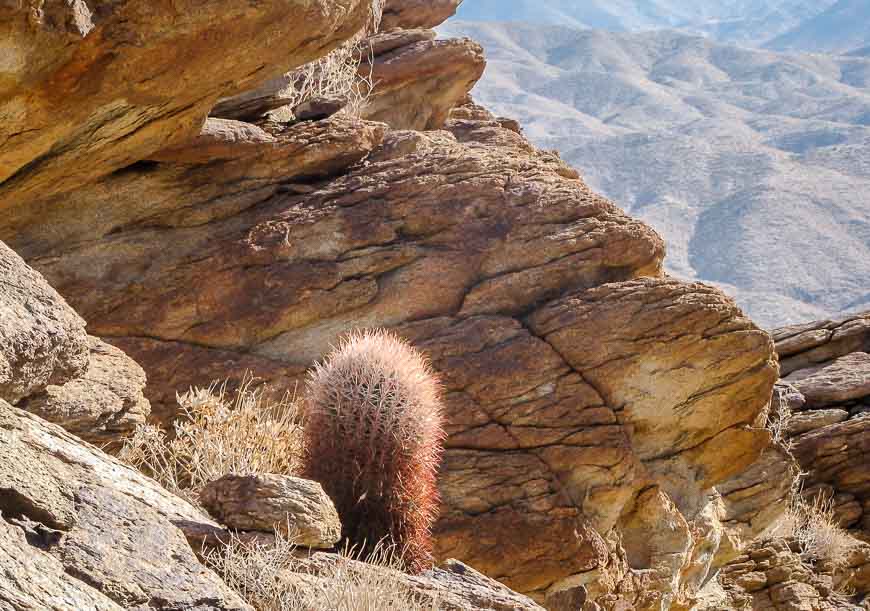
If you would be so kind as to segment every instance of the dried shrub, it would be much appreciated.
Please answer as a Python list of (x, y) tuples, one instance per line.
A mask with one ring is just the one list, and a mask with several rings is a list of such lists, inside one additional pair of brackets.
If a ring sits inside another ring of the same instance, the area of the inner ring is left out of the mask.
[(771, 400), (770, 409), (767, 420), (767, 428), (770, 432), (774, 443), (783, 445), (788, 449), (792, 444), (788, 432), (789, 425), (792, 419), (792, 413), (790, 408), (786, 399), (786, 389), (776, 386)]
[(833, 503), (829, 496), (817, 493), (811, 502), (796, 494), (785, 513), (769, 531), (767, 536), (787, 539), (796, 542), (803, 561), (811, 565), (824, 564), (835, 574), (848, 565), (849, 556), (862, 544), (839, 525), (835, 517)]
[(428, 364), (418, 352), (405, 342), (384, 331), (367, 331), (353, 334), (311, 372), (305, 406), (305, 476), (319, 482), (335, 503), (343, 525), (343, 537), (368, 554), (382, 539), (400, 548), (408, 570), (421, 571), (431, 567), (431, 528), (437, 516), (439, 501), (436, 478), (443, 450), (443, 413), (439, 386)]
[(412, 590), (403, 582), (399, 573), (400, 561), (388, 548), (379, 547), (365, 557), (366, 562), (375, 566), (370, 570), (362, 570), (349, 561), (358, 559), (358, 554), (346, 550), (335, 562), (331, 562), (315, 576), (306, 574), (305, 562), (290, 540), (278, 537), (274, 545), (247, 544), (234, 537), (222, 549), (207, 554), (207, 561), (218, 574), (249, 603), (260, 611), (381, 611), (388, 609), (407, 611), (436, 611), (438, 603)]
[(283, 110), (274, 111), (273, 118), (286, 121), (285, 113), (306, 102), (318, 99), (343, 99), (347, 103), (341, 112), (354, 117), (360, 117), (375, 86), (373, 79), (373, 60), (371, 47), (356, 41), (350, 41), (321, 58), (300, 67), (284, 76), (285, 85), (277, 94), (287, 102)]
[(306, 102), (318, 99), (343, 99), (347, 103), (341, 112), (354, 117), (361, 117), (374, 88), (373, 71), (374, 60), (372, 46), (362, 41), (365, 37), (378, 32), (384, 12), (385, 0), (372, 0), (370, 20), (366, 27), (355, 37), (318, 60), (308, 63), (285, 75), (284, 80), (285, 85), (277, 94), (286, 101), (285, 110), (277, 110), (272, 117), (278, 120), (287, 120), (286, 113)]
[(229, 473), (242, 475), (269, 473), (294, 475), (300, 468), (302, 432), (298, 404), (288, 394), (280, 401), (267, 401), (265, 389), (253, 387), (252, 378), (247, 378), (232, 397), (224, 384), (204, 389), (193, 389), (177, 398), (182, 412), (174, 424), (173, 437), (159, 427), (151, 425), (140, 426), (120, 451), (119, 458), (150, 476), (170, 491), (194, 500), (204, 485)]

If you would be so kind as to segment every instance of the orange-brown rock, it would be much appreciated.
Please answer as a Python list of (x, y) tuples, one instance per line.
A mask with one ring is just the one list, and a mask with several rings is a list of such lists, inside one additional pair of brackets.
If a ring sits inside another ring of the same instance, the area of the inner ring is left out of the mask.
[[(441, 486), (445, 508), (437, 528), (439, 556), (465, 559), (490, 576), (543, 600), (547, 594), (581, 586), (602, 599), (624, 584), (655, 593), (632, 599), (639, 609), (690, 598), (719, 560), (763, 527), (762, 499), (775, 504), (780, 487), (760, 484), (765, 474), (789, 475), (788, 467), (764, 463), (749, 480), (758, 497), (742, 504), (735, 478), (755, 463), (770, 437), (756, 426), (763, 416), (776, 370), (770, 342), (717, 290), (661, 278), (662, 245), (657, 235), (593, 193), (556, 155), (535, 150), (514, 130), (491, 117), (465, 113), (446, 123), (450, 131), (419, 133), (341, 117), (293, 125), (214, 123), (199, 138), (67, 195), (67, 208), (37, 203), (41, 223), (0, 221), (0, 232), (58, 287), (89, 322), (90, 330), (132, 354), (150, 374), (149, 396), (160, 418), (171, 418), (176, 389), (250, 371), (280, 385), (291, 385), (342, 333), (360, 326), (391, 326), (425, 350), (443, 376), (450, 422)], [(612, 532), (628, 538), (621, 570), (614, 574)], [(660, 519), (676, 526), (659, 533)], [(126, 193), (127, 207), (111, 205)]]
[[(173, 417), (175, 390), (250, 373), (287, 389), (346, 332), (359, 327), (390, 327), (426, 352), (443, 379), (449, 424), (440, 486), (444, 504), (436, 532), (439, 557), (456, 557), (538, 600), (639, 609), (687, 609), (713, 574), (771, 522), (794, 478), (794, 466), (764, 427), (777, 368), (771, 341), (716, 289), (663, 277), (661, 238), (591, 190), (556, 154), (535, 149), (512, 120), (496, 118), (466, 98), (485, 66), (480, 46), (468, 40), (437, 40), (429, 29), (455, 10), (455, 0), (387, 0), (385, 32), (369, 39), (375, 88), (362, 121), (314, 108), (296, 125), (265, 119), (259, 85), (355, 36), (371, 16), (369, 0), (230, 1), (7, 2), (0, 10), (3, 55), (0, 68), (0, 232), (86, 319), (90, 332), (132, 355), (152, 377), (146, 392), (164, 423)], [(51, 591), (70, 583), (76, 604), (101, 608), (247, 608), (197, 560), (188, 544), (226, 535), (201, 512), (67, 433), (0, 401), (0, 446), (8, 460), (0, 464), (0, 528), (4, 551), (38, 543), (40, 576), (29, 575), (22, 604), (43, 605), (31, 588), (44, 575)], [(22, 286), (0, 267), (0, 305), (11, 304), (15, 325), (0, 323), (0, 393), (96, 440), (128, 430), (145, 415), (141, 373), (116, 350), (86, 338), (83, 324), (31, 271)], [(804, 420), (798, 448), (818, 465), (818, 485), (831, 485), (841, 513), (856, 521), (867, 503), (857, 450), (865, 443), (854, 385), (824, 409), (850, 413), (834, 425), (828, 412)], [(785, 332), (794, 370), (863, 350), (865, 325), (859, 319)], [(537, 608), (457, 562), (419, 587), (445, 591), (456, 608)], [(769, 589), (774, 603), (801, 595), (800, 585)], [(224, 118), (206, 119), (219, 99), (236, 107)], [(22, 261), (1, 251), (0, 262), (21, 271)]]
[(101, 0), (87, 4), (80, 1), (66, 3), (16, 2), (0, 5), (0, 37), (4, 42), (0, 78), (0, 208), (7, 217), (11, 208), (48, 195), (68, 191), (142, 159), (157, 150), (183, 142), (197, 133), (217, 98), (249, 89), (262, 81), (315, 58), (354, 35), (370, 19), (370, 0), (272, 0), (251, 4), (224, 0), (208, 2), (176, 1)]
[(482, 46), (468, 39), (456, 39), (440, 40), (434, 39), (434, 32), (423, 30), (399, 30), (380, 34), (368, 39), (374, 54), (372, 63), (365, 62), (360, 68), (363, 73), (371, 76), (375, 86), (363, 110), (363, 118), (384, 122), (397, 129), (431, 130), (443, 127), (452, 109), (463, 100), (483, 74), (485, 63)]
[(444, 22), (455, 13), (462, 0), (385, 0), (381, 29), (386, 31), (396, 28), (432, 28)]

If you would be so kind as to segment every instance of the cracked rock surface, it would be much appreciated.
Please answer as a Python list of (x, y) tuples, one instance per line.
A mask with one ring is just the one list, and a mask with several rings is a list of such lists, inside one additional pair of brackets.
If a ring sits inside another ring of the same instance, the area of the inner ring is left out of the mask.
[(88, 365), (88, 348), (84, 322), (63, 300), (42, 276), (26, 265), (24, 261), (0, 241), (0, 399), (15, 403), (29, 395), (42, 390), (51, 384), (62, 384), (84, 373)]
[[(467, 111), (438, 131), (415, 132), (339, 116), (290, 126), (260, 123), (264, 136), (246, 127), (230, 138), (225, 128), (202, 133), (215, 157), (206, 165), (195, 144), (155, 156), (156, 161), (69, 194), (81, 219), (99, 215), (99, 223), (54, 221), (50, 213), (42, 225), (24, 224), (8, 235), (88, 321), (90, 331), (123, 348), (149, 372), (148, 394), (160, 419), (172, 418), (178, 383), (206, 385), (229, 371), (247, 370), (285, 387), (292, 383), (344, 333), (356, 327), (389, 326), (410, 339), (431, 357), (446, 385), (450, 435), (440, 483), (445, 505), (436, 531), (439, 556), (460, 558), (492, 577), (543, 601), (549, 591), (590, 580), (608, 569), (608, 531), (625, 531), (637, 543), (627, 553), (625, 580), (638, 571), (653, 572), (653, 582), (675, 600), (691, 595), (707, 574), (730, 527), (714, 518), (714, 489), (757, 460), (770, 438), (754, 424), (765, 409), (776, 372), (771, 342), (719, 291), (661, 277), (663, 246), (659, 236), (593, 192), (555, 155), (532, 148), (509, 124)], [(119, 209), (99, 202), (101, 193), (130, 193), (132, 205)], [(658, 515), (679, 525), (669, 536), (652, 537), (657, 527), (644, 514)], [(231, 188), (211, 184), (235, 175), (246, 176)], [(245, 142), (244, 147), (215, 148), (219, 139)], [(754, 532), (750, 518), (740, 523), (746, 537)], [(88, 260), (112, 261), (110, 266), (86, 266)]]
[(48, 386), (43, 392), (23, 400), (19, 407), (61, 426), (82, 439), (100, 447), (107, 446), (117, 448), (122, 439), (132, 434), (137, 426), (145, 423), (150, 413), (150, 404), (143, 394), (146, 382), (145, 374), (141, 367), (119, 349), (93, 337), (89, 337), (90, 358), (88, 369), (84, 375), (59, 386)]
[(777, 386), (775, 397), (788, 412), (788, 432), (793, 453), (807, 473), (806, 493), (822, 493), (833, 502), (835, 513), (841, 525), (851, 529), (862, 538), (870, 537), (870, 354), (870, 313), (863, 313), (838, 320), (817, 322), (775, 330), (773, 334), (785, 376)]
[[(45, 96), (0, 89), (0, 236), (41, 273), (88, 323), (88, 332), (123, 350), (145, 369), (154, 419), (167, 423), (177, 414), (174, 391), (249, 371), (283, 390), (291, 387), (344, 333), (360, 327), (391, 327), (427, 353), (445, 384), (449, 437), (440, 479), (443, 506), (436, 532), (438, 556), (456, 558), (538, 601), (595, 600), (607, 609), (687, 608), (710, 576), (768, 524), (794, 471), (763, 428), (777, 368), (772, 341), (716, 289), (663, 276), (664, 243), (656, 233), (592, 191), (555, 153), (534, 149), (513, 121), (495, 118), (465, 97), (484, 67), (478, 45), (469, 41), (438, 41), (426, 29), (389, 31), (371, 39), (375, 73), (381, 82), (365, 120), (338, 115), (293, 123), (206, 116), (217, 100), (252, 88), (351, 37), (367, 19), (368, 2), (213, 2), (199, 11), (189, 2), (172, 2), (174, 26), (165, 30), (165, 4), (114, 0), (91, 12), (81, 2), (52, 7), (70, 17), (33, 23), (7, 6), (0, 14), (25, 60), (11, 80)], [(14, 518), (64, 533), (46, 553), (93, 589), (125, 608), (238, 608), (240, 603), (196, 563), (182, 533), (197, 541), (219, 528), (193, 509), (38, 418), (1, 406), (8, 450), (41, 469), (0, 471), (0, 489), (13, 489)], [(385, 12), (396, 28), (431, 27), (455, 9), (456, 2), (431, 2), (429, 15), (414, 19), (391, 0)], [(81, 328), (82, 366), (59, 381), (50, 376), (20, 397), (83, 375), (89, 348)], [(136, 384), (112, 392), (126, 407)], [(484, 578), (471, 574), (469, 597)]]
[(244, 476), (229, 474), (205, 486), (200, 495), (201, 504), (215, 517), (231, 528), (247, 531), (280, 532), (295, 544), (303, 547), (329, 549), (340, 541), (342, 526), (333, 503), (319, 483), (294, 477), (270, 474)]
[(222, 530), (199, 510), (160, 488), (156, 483), (62, 430), (0, 400), (0, 452), (5, 457), (0, 466), (0, 538), (3, 542), (2, 553), (14, 555), (15, 548), (34, 560), (32, 564), (4, 563), (0, 578), (0, 608), (24, 600), (40, 609), (148, 609), (249, 610), (248, 606), (218, 578), (200, 564), (185, 535), (195, 542)]

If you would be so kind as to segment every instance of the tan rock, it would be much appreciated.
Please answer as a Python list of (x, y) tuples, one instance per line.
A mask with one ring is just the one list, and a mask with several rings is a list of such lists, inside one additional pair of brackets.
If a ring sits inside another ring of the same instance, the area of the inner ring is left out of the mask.
[(363, 111), (363, 117), (370, 120), (382, 121), (397, 129), (433, 130), (442, 128), (451, 110), (461, 102), (483, 74), (485, 63), (482, 48), (476, 43), (467, 39), (434, 40), (428, 35), (397, 31), (384, 33), (369, 39), (372, 48), (382, 51), (374, 56), (373, 63), (364, 63), (360, 69), (367, 77), (370, 73), (376, 85)]
[(254, 125), (238, 121), (209, 117), (205, 122), (199, 135), (189, 141), (171, 148), (161, 150), (149, 155), (149, 159), (154, 161), (184, 164), (212, 163), (218, 161), (243, 159), (250, 156), (261, 156), (271, 149), (278, 149), (280, 145), (277, 137)]
[[(214, 610), (250, 609), (220, 579), (200, 564), (184, 535), (197, 542), (222, 530), (200, 511), (159, 487), (156, 483), (62, 430), (0, 400), (0, 452), (5, 458), (0, 464), (0, 512), (6, 522), (13, 518), (33, 523), (44, 532), (59, 531), (61, 535), (44, 541), (43, 548), (55, 561), (37, 560), (48, 571), (43, 575), (24, 575), (23, 592), (34, 591), (45, 578), (57, 581), (61, 566), (70, 578), (86, 584), (103, 595), (104, 599), (79, 585), (70, 586), (70, 593), (86, 597), (100, 608), (116, 608), (104, 602), (106, 597), (122, 608), (193, 609), (206, 602)], [(11, 568), (3, 564), (3, 575)], [(60, 603), (49, 600), (48, 605)]]
[(0, 609), (8, 610), (80, 611), (86, 609), (96, 611), (120, 611), (124, 608), (88, 584), (66, 573), (63, 564), (57, 559), (26, 540), (24, 530), (8, 522), (9, 517), (5, 513), (0, 518), (0, 565), (3, 569), (0, 573)]
[(870, 354), (863, 352), (855, 352), (839, 358), (830, 363), (795, 371), (786, 377), (785, 381), (793, 385), (806, 399), (809, 407), (822, 407), (845, 402), (853, 399), (870, 396)]
[[(643, 279), (625, 283), (606, 285), (556, 301), (535, 313), (529, 320), (530, 327), (548, 342), (601, 393), (606, 403), (620, 409), (621, 421), (630, 426), (632, 447), (639, 457), (668, 480), (682, 470), (693, 471), (701, 490), (737, 474), (753, 463), (770, 440), (750, 429), (768, 401), (758, 392), (771, 387), (778, 373), (769, 337), (746, 319), (735, 305), (716, 290), (701, 284), (684, 284), (674, 280)], [(679, 506), (688, 492), (681, 484), (665, 488)], [(667, 408), (662, 404), (662, 397), (668, 397)], [(717, 452), (703, 451), (704, 446)]]
[(754, 610), (763, 609), (799, 611), (837, 611), (857, 609), (850, 599), (837, 592), (850, 590), (860, 595), (864, 591), (857, 585), (864, 554), (870, 546), (860, 546), (847, 565), (834, 574), (820, 563), (812, 565), (803, 561), (797, 551), (798, 546), (787, 540), (778, 538), (759, 541), (753, 544), (748, 553), (722, 568), (716, 579), (724, 595), (718, 600), (709, 601), (696, 607), (699, 611)]
[[(336, 117), (289, 127), (259, 126), (281, 143), (292, 138), (304, 146), (235, 159), (226, 151), (211, 165), (176, 147), (175, 163), (143, 164), (69, 195), (87, 224), (46, 205), (39, 224), (0, 225), (88, 319), (92, 332), (105, 336), (140, 361), (150, 375), (149, 396), (162, 419), (172, 418), (171, 399), (183, 384), (242, 374), (249, 366), (255, 375), (289, 384), (347, 330), (387, 325), (428, 353), (444, 382), (449, 420), (447, 449), (440, 482), (444, 510), (436, 529), (438, 557), (457, 557), (513, 588), (543, 600), (549, 591), (585, 588), (593, 599), (629, 599), (636, 609), (654, 609), (663, 596), (685, 605), (715, 565), (730, 526), (722, 523), (715, 489), (755, 461), (771, 441), (756, 424), (765, 415), (775, 371), (771, 343), (718, 290), (660, 278), (663, 244), (656, 234), (592, 192), (556, 154), (539, 151), (496, 120), (453, 119), (442, 132), (386, 131), (383, 125)], [(654, 537), (654, 524), (637, 513), (650, 489), (658, 490), (659, 514), (683, 526), (664, 538)], [(614, 537), (622, 526), (631, 531), (634, 547), (620, 559)], [(310, 177), (343, 146), (353, 146), (354, 154)], [(749, 521), (764, 522), (757, 504), (745, 503)], [(126, 193), (130, 206), (112, 206), (119, 193)], [(772, 485), (757, 498), (776, 499)], [(246, 179), (253, 171), (267, 188)]]
[(782, 328), (772, 332), (780, 356), (782, 375), (787, 375), (794, 371), (829, 361), (854, 352), (870, 352), (870, 313), (865, 313), (835, 321), (820, 321), (798, 326)]
[[(156, 235), (161, 228), (198, 227), (214, 220), (230, 217), (273, 197), (293, 192), (293, 179), (310, 180), (334, 175), (363, 159), (382, 139), (385, 127), (379, 124), (337, 118), (332, 121), (309, 123), (293, 128), (272, 124), (263, 129), (244, 123), (209, 119), (199, 137), (153, 156), (174, 159), (177, 163), (143, 163), (138, 168), (116, 173), (70, 194), (33, 203), (14, 215), (0, 216), (0, 235), (9, 236), (15, 250), (30, 259), (50, 253), (55, 256), (87, 256), (89, 262), (78, 263), (92, 271), (87, 275), (95, 280), (104, 275), (134, 278), (147, 268), (119, 266), (120, 260), (149, 247), (149, 240), (160, 250), (166, 250), (156, 238), (131, 244), (116, 241), (110, 236), (124, 230)], [(98, 282), (80, 290), (99, 301)], [(143, 330), (140, 336), (149, 337), (154, 334)], [(124, 206), (116, 206), (118, 200), (126, 201)], [(206, 164), (208, 154), (216, 157)], [(183, 239), (196, 241), (192, 234)]]
[(787, 433), (791, 436), (795, 436), (833, 424), (839, 423), (849, 419), (849, 412), (838, 409), (822, 409), (818, 410), (813, 410), (793, 415), (787, 425)]
[(150, 413), (150, 404), (143, 394), (146, 381), (143, 369), (120, 350), (96, 338), (89, 337), (90, 363), (87, 371), (83, 376), (60, 386), (49, 385), (43, 392), (22, 401), (18, 406), (46, 420), (60, 425), (73, 434), (98, 446), (110, 444), (116, 448), (124, 437), (132, 433), (138, 425), (144, 424)]
[(201, 503), (214, 517), (230, 527), (241, 530), (256, 530), (279, 533), (289, 538), (299, 546), (324, 549), (331, 548), (340, 540), (342, 528), (337, 512), (332, 502), (318, 483), (294, 477), (278, 475), (258, 475), (242, 476), (229, 474), (205, 486), (200, 495)]
[[(800, 467), (786, 447), (780, 444), (765, 449), (757, 460), (744, 471), (717, 485), (716, 489), (722, 499), (724, 533), (719, 552), (714, 562), (716, 566), (733, 562), (740, 552), (747, 549), (758, 537), (779, 520), (787, 508), (791, 493), (800, 472)], [(760, 551), (754, 550), (755, 557), (760, 559)]]
[(47, 283), (42, 276), (27, 266), (21, 258), (0, 241), (0, 398), (15, 403), (28, 396), (41, 391), (50, 384), (62, 384), (84, 373), (88, 366), (88, 348), (84, 322)]
[(241, 92), (324, 53), (355, 34), (370, 19), (371, 3), (367, 0), (271, 0), (253, 5), (221, 0), (205, 4), (188, 0), (166, 4), (143, 3), (127, 0), (102, 0), (92, 3), (76, 2), (31, 15), (32, 3), (6, 3), (0, 10), (0, 38), (7, 42), (3, 52), (15, 61), (4, 61), (0, 79), (0, 208), (6, 216), (31, 201), (70, 190), (145, 158), (157, 150), (183, 142), (197, 133), (217, 98)]
[(433, 28), (439, 25), (454, 15), (462, 0), (385, 0), (384, 11), (381, 29), (385, 31), (395, 28)]
[(808, 483), (826, 483), (831, 485), (836, 492), (846, 492), (863, 499), (870, 495), (870, 473), (867, 448), (870, 447), (870, 418), (862, 417), (834, 424), (809, 432), (794, 439), (792, 451), (804, 469), (809, 470)]

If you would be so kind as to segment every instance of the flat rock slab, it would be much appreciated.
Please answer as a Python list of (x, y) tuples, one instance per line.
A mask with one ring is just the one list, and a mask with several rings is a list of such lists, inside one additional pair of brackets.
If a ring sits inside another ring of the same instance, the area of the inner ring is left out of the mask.
[(340, 539), (342, 527), (335, 506), (318, 482), (282, 475), (271, 474), (243, 476), (229, 474), (207, 485), (202, 491), (200, 497), (203, 506), (215, 517), (231, 528), (249, 531), (279, 532), (290, 538), (299, 546), (325, 549), (333, 547)]
[(89, 356), (85, 323), (39, 273), (28, 267), (22, 259), (0, 241), (0, 398), (13, 403), (42, 390), (49, 384), (61, 384), (84, 373), (88, 366)]
[(780, 359), (782, 374), (784, 376), (801, 369), (829, 362), (839, 357), (855, 352), (870, 352), (870, 312), (865, 312), (838, 320), (823, 320), (774, 330), (772, 333)]
[(787, 376), (785, 380), (793, 385), (806, 399), (808, 408), (834, 405), (870, 395), (870, 354), (863, 352), (855, 352), (836, 359), (832, 363), (799, 370)]
[(788, 435), (795, 436), (833, 424), (839, 423), (849, 419), (849, 412), (837, 409), (823, 409), (819, 410), (811, 410), (793, 415), (788, 423), (786, 428)]
[[(68, 591), (95, 603), (64, 607), (46, 597), (36, 608), (114, 609), (107, 599), (126, 609), (171, 610), (183, 609), (241, 611), (250, 609), (233, 591), (199, 562), (185, 536), (185, 532), (192, 538), (221, 531), (220, 527), (187, 502), (166, 492), (151, 480), (55, 426), (0, 400), (0, 487), (0, 527), (18, 521), (37, 525), (33, 529), (49, 535), (33, 543), (41, 553), (32, 552), (39, 559), (21, 577), (23, 591), (33, 591), (39, 596), (50, 596), (39, 588), (39, 583), (47, 578), (57, 585), (61, 566), (68, 577), (59, 582), (61, 587), (72, 581)], [(6, 610), (14, 599), (12, 595), (0, 600), (0, 609)], [(5, 572), (11, 565), (2, 564)]]

